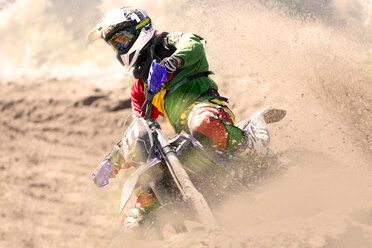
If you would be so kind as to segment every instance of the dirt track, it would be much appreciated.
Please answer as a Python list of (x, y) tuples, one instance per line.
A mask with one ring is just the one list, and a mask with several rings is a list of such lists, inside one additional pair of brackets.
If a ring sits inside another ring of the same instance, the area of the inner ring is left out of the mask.
[[(162, 241), (138, 241), (124, 234), (118, 216), (119, 200), (124, 171), (105, 188), (99, 190), (90, 179), (91, 173), (112, 145), (121, 136), (121, 125), (129, 110), (128, 93), (129, 81), (122, 82), (121, 88), (98, 87), (91, 83), (75, 79), (60, 81), (46, 78), (34, 79), (3, 80), (0, 84), (0, 205), (0, 247), (324, 247), (331, 248), (354, 247), (372, 247), (372, 175), (371, 110), (372, 104), (371, 81), (366, 72), (365, 57), (367, 46), (352, 37), (317, 23), (303, 23), (251, 6), (246, 9), (241, 9), (249, 20), (243, 27), (247, 36), (241, 38), (239, 30), (232, 33), (233, 45), (228, 57), (220, 58), (217, 52), (225, 47), (225, 41), (215, 37), (215, 33), (205, 31), (212, 67), (222, 95), (226, 96), (239, 121), (266, 105), (273, 105), (288, 110), (287, 117), (281, 122), (271, 126), (273, 149), (285, 152), (297, 166), (284, 176), (224, 206), (217, 213), (223, 229), (210, 232), (197, 231), (180, 235), (173, 235)], [(241, 59), (240, 69), (233, 68), (230, 62), (239, 55)], [(210, 19), (217, 22), (222, 21), (211, 14)]]

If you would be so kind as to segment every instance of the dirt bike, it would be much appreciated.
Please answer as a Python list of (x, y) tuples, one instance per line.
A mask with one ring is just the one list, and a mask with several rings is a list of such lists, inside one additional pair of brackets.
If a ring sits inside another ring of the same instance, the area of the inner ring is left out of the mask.
[[(146, 99), (142, 107), (141, 117), (144, 112), (144, 117), (135, 118), (126, 131), (121, 141), (116, 144), (111, 152), (102, 162), (92, 176), (94, 182), (100, 187), (107, 185), (110, 177), (125, 162), (136, 169), (125, 182), (122, 192), (120, 208), (121, 213), (131, 197), (136, 187), (140, 186), (154, 194), (160, 205), (157, 211), (151, 211), (158, 213), (162, 211), (167, 213), (168, 219), (177, 220), (172, 223), (176, 231), (185, 231), (184, 219), (191, 219), (200, 223), (204, 226), (209, 228), (217, 226), (218, 224), (210, 206), (225, 199), (228, 192), (235, 192), (246, 191), (250, 181), (246, 178), (255, 178), (250, 173), (233, 163), (232, 156), (224, 153), (220, 154), (212, 148), (205, 147), (192, 136), (187, 134), (180, 134), (174, 138), (169, 140), (164, 136), (159, 125), (156, 120), (151, 119), (152, 99), (156, 95), (167, 78), (166, 68), (154, 60), (150, 68), (149, 75), (147, 82)], [(253, 115), (249, 120), (250, 124), (264, 125), (281, 120), (285, 115), (285, 111), (268, 107)], [(160, 219), (153, 214), (153, 218), (147, 217), (149, 223), (156, 223), (157, 227), (161, 230)], [(254, 160), (254, 156), (250, 156), (250, 160)]]
[[(121, 141), (117, 143), (113, 151), (102, 162), (93, 175), (94, 182), (101, 187), (107, 185), (113, 170), (124, 161), (136, 169), (126, 181), (123, 187), (120, 208), (121, 213), (136, 188), (140, 186), (152, 191), (161, 205), (155, 212), (161, 217), (161, 212), (166, 213), (169, 219), (173, 221), (172, 225), (177, 232), (186, 231), (183, 220), (188, 219), (201, 223), (205, 227), (209, 228), (219, 225), (210, 206), (222, 201), (232, 192), (236, 193), (248, 190), (257, 175), (252, 166), (242, 166), (242, 162), (224, 154), (219, 154), (205, 147), (192, 136), (182, 133), (169, 140), (164, 136), (159, 125), (156, 120), (150, 118), (148, 112), (144, 118), (135, 118), (126, 131)], [(253, 115), (250, 119), (263, 118), (267, 124), (279, 121), (284, 117), (285, 111), (268, 107)], [(152, 226), (160, 230), (164, 224), (164, 220), (154, 214), (149, 220)], [(262, 166), (258, 171), (262, 171)], [(245, 167), (243, 171), (241, 167)]]

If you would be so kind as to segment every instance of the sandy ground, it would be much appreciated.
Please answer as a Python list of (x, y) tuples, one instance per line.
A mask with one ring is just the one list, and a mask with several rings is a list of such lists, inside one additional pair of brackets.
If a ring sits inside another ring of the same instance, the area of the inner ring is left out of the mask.
[[(285, 153), (295, 164), (284, 176), (268, 182), (260, 187), (227, 203), (216, 212), (221, 225), (220, 229), (171, 235), (163, 240), (141, 241), (125, 234), (120, 222), (118, 212), (122, 183), (128, 172), (122, 172), (106, 188), (98, 189), (90, 179), (91, 173), (110, 148), (121, 136), (121, 126), (130, 109), (128, 90), (131, 81), (123, 81), (119, 87), (98, 87), (91, 83), (72, 78), (64, 81), (45, 78), (34, 79), (22, 78), (16, 81), (4, 81), (0, 83), (0, 220), (0, 247), (235, 247), (325, 247), (329, 248), (372, 247), (372, 173), (371, 109), (372, 105), (371, 80), (365, 72), (366, 45), (345, 34), (330, 30), (317, 23), (306, 24), (280, 17), (267, 12), (247, 9), (250, 20), (244, 39), (236, 39), (233, 44), (240, 48), (231, 52), (235, 57), (243, 50), (240, 74), (219, 70), (229, 59), (220, 62), (217, 56), (211, 59), (211, 66), (216, 68), (214, 77), (220, 86), (220, 93), (228, 98), (239, 122), (264, 106), (271, 105), (288, 110), (287, 116), (282, 122), (271, 125), (272, 148)], [(215, 55), (224, 41), (209, 39), (211, 55)], [(161, 120), (167, 134), (172, 135), (165, 122)]]

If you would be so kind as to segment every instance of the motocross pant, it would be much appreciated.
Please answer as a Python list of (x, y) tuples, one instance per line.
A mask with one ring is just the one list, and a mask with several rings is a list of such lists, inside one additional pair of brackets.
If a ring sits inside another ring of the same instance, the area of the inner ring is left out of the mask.
[(212, 147), (219, 151), (233, 153), (245, 146), (245, 140), (244, 131), (234, 125), (235, 118), (230, 109), (223, 103), (215, 99), (194, 103), (188, 115), (187, 122), (187, 126), (185, 129), (200, 142), (204, 147)]

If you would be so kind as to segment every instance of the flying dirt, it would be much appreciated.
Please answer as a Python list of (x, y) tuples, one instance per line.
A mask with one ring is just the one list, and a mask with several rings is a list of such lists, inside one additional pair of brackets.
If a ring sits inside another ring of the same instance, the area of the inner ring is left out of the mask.
[[(269, 126), (272, 137), (271, 148), (285, 155), (292, 165), (284, 175), (263, 182), (248, 192), (235, 196), (214, 212), (221, 227), (207, 231), (197, 228), (188, 233), (176, 234), (171, 232), (162, 240), (148, 240), (140, 239), (125, 233), (118, 212), (122, 185), (132, 170), (122, 171), (104, 188), (97, 188), (91, 179), (91, 174), (106, 153), (122, 136), (122, 123), (131, 110), (129, 90), (133, 79), (115, 60), (113, 52), (102, 43), (87, 44), (86, 33), (108, 9), (120, 7), (124, 4), (116, 0), (92, 1), (90, 7), (83, 0), (72, 4), (65, 1), (0, 1), (1, 32), (9, 34), (1, 38), (0, 51), (1, 62), (0, 83), (0, 222), (0, 247), (290, 247), (363, 248), (372, 246), (372, 140), (372, 104), (370, 3), (361, 1), (232, 1), (204, 2), (189, 0), (149, 2), (126, 1), (126, 5), (134, 5), (146, 9), (158, 31), (174, 31), (191, 32), (206, 38), (208, 59), (221, 95), (226, 96), (239, 122), (263, 107), (270, 105), (287, 110), (287, 116), (280, 122)], [(160, 123), (167, 138), (174, 135), (166, 121), (161, 118)], [(14, 18), (15, 13), (22, 13), (24, 18)]]

